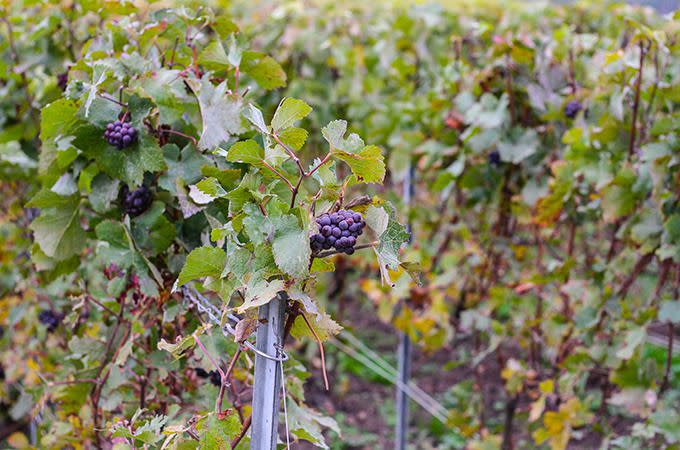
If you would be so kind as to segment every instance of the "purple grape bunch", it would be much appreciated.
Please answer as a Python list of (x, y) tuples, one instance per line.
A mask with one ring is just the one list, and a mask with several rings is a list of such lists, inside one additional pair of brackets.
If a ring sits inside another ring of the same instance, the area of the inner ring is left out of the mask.
[(51, 310), (41, 310), (38, 315), (38, 319), (41, 324), (46, 325), (48, 332), (52, 332), (58, 327), (64, 317), (58, 314)]
[(577, 100), (571, 100), (566, 104), (564, 112), (565, 116), (570, 119), (574, 119), (581, 110), (582, 108), (582, 104)]
[(361, 214), (350, 210), (342, 210), (329, 214), (324, 214), (316, 218), (316, 221), (320, 232), (310, 237), (310, 244), (313, 252), (317, 253), (322, 250), (327, 250), (333, 247), (339, 252), (343, 252), (349, 255), (353, 254), (355, 250), (355, 245), (359, 236), (363, 233), (363, 230), (366, 225)]
[(219, 372), (215, 370), (207, 371), (199, 367), (194, 369), (197, 376), (204, 379), (209, 378), (211, 383), (216, 386), (221, 386), (222, 382), (221, 376)]
[(104, 133), (104, 137), (110, 145), (117, 147), (119, 150), (127, 147), (134, 143), (137, 138), (137, 131), (129, 122), (118, 120), (108, 124)]
[(127, 185), (124, 185), (121, 190), (122, 206), (126, 213), (132, 217), (140, 215), (148, 209), (153, 200), (153, 195), (150, 189), (143, 185), (134, 191), (130, 191)]

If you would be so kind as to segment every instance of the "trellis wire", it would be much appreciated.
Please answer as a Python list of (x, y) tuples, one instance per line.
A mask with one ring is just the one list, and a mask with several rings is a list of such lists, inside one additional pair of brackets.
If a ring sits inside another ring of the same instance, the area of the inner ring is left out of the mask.
[[(228, 323), (222, 325), (219, 317), (221, 313), (208, 299), (193, 288), (183, 287), (183, 291), (184, 297), (190, 300), (197, 308), (200, 312), (207, 315), (211, 322), (220, 328), (225, 336), (230, 336), (235, 337), (236, 333), (234, 327)], [(283, 362), (287, 361), (289, 357), (285, 351), (281, 350), (281, 356), (277, 357), (269, 355), (260, 351), (250, 342), (246, 340), (243, 343), (246, 347), (258, 355), (271, 360), (279, 362)], [(234, 314), (228, 313), (227, 318), (233, 322), (235, 327), (241, 319)]]
[[(418, 404), (434, 418), (445, 424), (447, 420), (448, 411), (443, 406), (412, 382), (405, 384), (399, 379), (397, 370), (378, 355), (367, 347), (356, 338), (344, 330), (339, 336), (328, 341), (342, 351), (362, 364), (371, 371), (393, 384)], [(349, 342), (344, 342), (338, 338), (342, 336)]]
[[(289, 359), (283, 348), (283, 324), (287, 302), (287, 295), (281, 293), (271, 301), (259, 308), (259, 317), (266, 322), (258, 327), (256, 343), (257, 347), (247, 340), (242, 343), (256, 354), (255, 365), (255, 378), (251, 427), (251, 450), (276, 450), (279, 407), (278, 397), (282, 390), (287, 449), (290, 445), (283, 363)], [(206, 314), (211, 322), (219, 327), (225, 336), (236, 336), (236, 332), (232, 325), (228, 323), (222, 324), (220, 319), (221, 313), (207, 298), (194, 289), (185, 286), (182, 290), (184, 297), (190, 300), (200, 313)], [(234, 322), (234, 327), (241, 319), (232, 314), (227, 314), (227, 319)], [(276, 356), (269, 355), (268, 351), (275, 350)]]

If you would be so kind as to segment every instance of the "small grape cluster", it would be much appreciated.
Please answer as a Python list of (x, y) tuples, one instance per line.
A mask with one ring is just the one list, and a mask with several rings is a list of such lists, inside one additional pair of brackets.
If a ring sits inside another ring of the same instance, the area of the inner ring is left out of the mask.
[(68, 81), (68, 72), (64, 72), (57, 75), (57, 85), (61, 91), (65, 91), (67, 87)]
[(488, 163), (491, 165), (495, 166), (499, 166), (502, 162), (501, 157), (499, 151), (495, 150), (494, 150), (488, 154)]
[(572, 100), (566, 104), (564, 112), (565, 116), (570, 119), (574, 119), (581, 110), (582, 108), (582, 104), (577, 100)]
[(221, 376), (219, 372), (215, 370), (207, 371), (202, 368), (194, 368), (195, 372), (198, 377), (204, 379), (209, 378), (211, 383), (212, 384), (219, 387), (221, 384)]
[(52, 332), (58, 327), (62, 320), (63, 316), (54, 312), (51, 310), (41, 310), (38, 315), (38, 319), (41, 324), (46, 325), (48, 332)]
[(125, 122), (120, 120), (115, 120), (117, 121), (107, 124), (104, 134), (104, 137), (110, 145), (117, 147), (119, 149), (125, 148), (134, 143), (137, 137), (137, 131), (129, 122)]
[(349, 255), (354, 253), (354, 247), (359, 236), (363, 233), (363, 229), (366, 225), (360, 213), (348, 210), (342, 210), (329, 214), (323, 214), (315, 219), (319, 228), (319, 233), (312, 235), (310, 241), (312, 252), (317, 253), (323, 249), (327, 250), (333, 247), (339, 252), (343, 252)]
[(149, 188), (143, 185), (134, 191), (130, 191), (127, 185), (124, 185), (121, 190), (122, 206), (126, 213), (132, 217), (135, 217), (141, 214), (147, 210), (153, 201), (153, 195)]

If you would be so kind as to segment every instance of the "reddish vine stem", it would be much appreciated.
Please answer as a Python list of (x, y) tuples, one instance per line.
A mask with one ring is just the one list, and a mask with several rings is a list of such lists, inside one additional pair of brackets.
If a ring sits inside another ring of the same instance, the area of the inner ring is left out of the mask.
[(320, 353), (322, 370), (325, 388), (328, 392), (330, 390), (325, 361), (325, 356), (323, 344), (321, 340), (304, 313), (300, 311), (300, 316), (302, 317), (310, 331), (313, 335), (317, 343)]
[[(317, 258), (321, 258), (331, 256), (339, 253), (343, 253), (341, 251), (333, 250), (332, 250), (320, 253), (315, 256)], [(375, 247), (378, 243), (379, 242), (375, 241), (370, 243), (357, 245), (353, 248), (356, 250)]]
[(641, 256), (639, 260), (638, 260), (629, 276), (624, 280), (618, 293), (618, 297), (622, 300), (624, 299), (628, 291), (637, 278), (645, 269), (651, 262), (655, 253), (652, 251)]
[(668, 322), (667, 326), (668, 332), (667, 349), (666, 364), (665, 368), (664, 377), (659, 390), (658, 396), (660, 397), (663, 393), (670, 385), (670, 378), (672, 366), (673, 345), (674, 341), (674, 326), (672, 322)]
[(241, 441), (246, 434), (251, 425), (252, 417), (253, 416), (249, 416), (245, 421), (243, 424), (242, 429), (238, 436), (235, 437), (231, 443), (231, 449), (234, 449)]
[(97, 95), (102, 98), (118, 105), (125, 108), (128, 108), (128, 105), (105, 94), (98, 91)]
[(171, 134), (183, 137), (190, 140), (193, 144), (195, 146), (199, 145), (198, 144), (197, 140), (193, 137), (181, 132), (175, 130), (169, 129), (161, 129), (161, 132), (164, 133)]
[(276, 169), (264, 160), (261, 160), (262, 164), (270, 170), (286, 183), (290, 190), (295, 193), (295, 189), (290, 181)]
[(640, 50), (639, 69), (635, 87), (635, 93), (632, 116), (632, 122), (630, 134), (628, 154), (629, 159), (633, 156), (635, 149), (637, 126), (637, 119), (639, 107), (641, 86), (643, 75), (644, 60), (646, 55), (647, 49), (644, 42), (640, 40), (639, 46)]
[[(222, 409), (223, 400), (225, 392), (225, 388), (227, 383), (227, 376), (226, 374), (212, 356), (207, 350), (198, 337), (194, 335), (194, 339), (196, 343), (201, 349), (211, 362), (216, 369), (220, 375), (220, 387), (218, 395), (216, 399), (215, 406), (215, 411), (219, 413)], [(230, 365), (231, 369), (233, 369), (233, 364), (235, 363), (235, 359), (240, 355), (240, 347), (232, 361)]]

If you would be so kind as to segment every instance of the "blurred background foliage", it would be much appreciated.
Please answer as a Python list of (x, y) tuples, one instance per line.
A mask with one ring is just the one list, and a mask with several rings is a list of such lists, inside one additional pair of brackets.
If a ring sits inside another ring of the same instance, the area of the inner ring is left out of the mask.
[[(153, 29), (155, 11), (183, 6), (199, 16), (207, 5), (239, 26), (239, 38), (273, 58), (285, 73), (285, 87), (267, 90), (250, 79), (258, 104), (270, 118), (283, 96), (303, 99), (315, 109), (304, 124), (315, 131), (337, 117), (348, 120), (351, 130), (384, 149), (388, 170), (386, 186), (355, 194), (380, 194), (395, 203), (399, 215), (413, 224), (413, 243), (403, 250), (407, 259), (420, 265), (422, 282), (417, 286), (405, 272), (390, 273), (394, 290), (379, 281), (373, 255), (337, 256), (333, 273), (320, 274), (315, 293), (336, 320), (393, 363), (396, 330), (406, 331), (417, 345), (413, 379), (447, 408), (446, 424), (415, 412), (411, 426), (413, 448), (465, 449), (528, 448), (619, 449), (680, 448), (680, 331), (680, 140), (680, 52), (678, 12), (666, 14), (619, 3), (581, 2), (565, 5), (531, 2), (257, 2), (126, 2), (91, 0), (84, 2), (3, 2), (0, 49), (0, 170), (2, 174), (0, 301), (3, 445), (16, 448), (88, 448), (95, 445), (88, 384), (60, 385), (53, 382), (80, 378), (71, 361), (94, 355), (112, 329), (111, 313), (82, 300), (88, 296), (107, 306), (116, 298), (93, 252), (78, 254), (80, 269), (30, 261), (35, 249), (28, 226), (37, 212), (23, 205), (38, 191), (40, 109), (57, 100), (98, 36), (123, 36), (141, 22)], [(117, 445), (111, 434), (123, 428), (136, 435), (135, 446), (163, 444), (161, 432), (212, 406), (217, 388), (197, 378), (192, 366), (211, 367), (198, 352), (179, 362), (166, 353), (138, 347), (105, 386), (103, 447)], [(290, 347), (302, 364), (292, 365), (289, 382), (307, 392), (307, 405), (339, 421), (342, 438), (320, 419), (298, 435), (323, 447), (321, 427), (331, 448), (388, 448), (395, 414), (392, 388), (384, 379), (331, 344), (326, 355), (333, 392), (323, 392), (316, 344), (305, 338)], [(164, 299), (152, 308), (169, 337), (191, 332), (198, 323), (179, 299)], [(415, 167), (415, 204), (408, 210), (402, 204), (402, 184), (410, 164)], [(205, 343), (216, 354), (233, 354), (235, 345), (215, 333)], [(311, 134), (305, 151), (322, 156), (322, 140)], [(39, 318), (45, 310), (61, 318), (55, 330)], [(148, 410), (133, 417), (142, 385)], [(249, 389), (249, 366), (238, 372), (243, 389)], [(181, 265), (173, 259), (168, 265), (170, 283)], [(148, 330), (138, 332), (150, 342), (158, 338)], [(141, 357), (153, 371), (133, 361)]]

